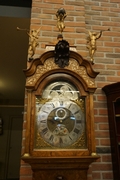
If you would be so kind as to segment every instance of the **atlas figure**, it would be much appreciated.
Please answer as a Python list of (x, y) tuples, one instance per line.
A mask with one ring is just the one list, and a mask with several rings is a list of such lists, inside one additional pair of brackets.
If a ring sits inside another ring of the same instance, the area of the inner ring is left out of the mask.
[(67, 16), (65, 10), (62, 8), (58, 9), (58, 10), (56, 14), (57, 20), (57, 27), (61, 33), (62, 33), (65, 27), (64, 22), (64, 20), (66, 17)]

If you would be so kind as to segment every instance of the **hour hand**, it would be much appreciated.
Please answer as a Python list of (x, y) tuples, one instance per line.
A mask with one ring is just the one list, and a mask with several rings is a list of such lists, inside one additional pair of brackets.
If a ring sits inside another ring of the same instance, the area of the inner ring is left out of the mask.
[(60, 120), (59, 117), (55, 116), (54, 119), (54, 121), (59, 121)]
[(52, 122), (50, 123), (55, 124), (56, 123), (54, 119), (50, 119), (49, 122)]

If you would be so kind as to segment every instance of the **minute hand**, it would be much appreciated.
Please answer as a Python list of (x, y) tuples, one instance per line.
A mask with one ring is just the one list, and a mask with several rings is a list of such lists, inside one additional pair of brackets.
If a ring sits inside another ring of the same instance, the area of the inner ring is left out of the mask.
[(61, 122), (66, 120), (66, 119), (70, 118), (70, 120), (75, 120), (75, 117), (73, 116), (68, 116), (63, 119), (58, 119), (60, 118), (56, 119), (56, 120)]

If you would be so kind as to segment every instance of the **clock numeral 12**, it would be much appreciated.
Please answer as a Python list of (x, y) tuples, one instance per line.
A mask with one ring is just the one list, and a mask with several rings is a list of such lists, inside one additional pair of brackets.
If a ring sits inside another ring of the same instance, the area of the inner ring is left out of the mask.
[(63, 101), (58, 101), (60, 102), (60, 106), (63, 106)]

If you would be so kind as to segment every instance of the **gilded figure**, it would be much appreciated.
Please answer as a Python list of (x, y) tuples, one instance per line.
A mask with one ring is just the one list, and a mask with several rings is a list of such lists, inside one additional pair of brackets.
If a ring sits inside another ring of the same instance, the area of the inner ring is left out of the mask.
[(37, 30), (34, 29), (29, 32), (27, 32), (28, 35), (30, 39), (29, 41), (29, 45), (28, 52), (29, 60), (32, 60), (35, 53), (36, 47), (39, 45), (38, 40), (39, 36), (40, 28)]
[(102, 34), (102, 31), (98, 32), (99, 33), (95, 32), (92, 32), (88, 31), (89, 35), (87, 38), (87, 47), (89, 50), (90, 57), (93, 64), (94, 58), (93, 57), (96, 50), (97, 50), (96, 41), (96, 40), (100, 38)]
[(57, 20), (57, 27), (61, 33), (62, 33), (65, 27), (64, 23), (64, 19), (65, 19), (67, 15), (64, 9), (65, 8), (62, 8), (58, 9), (58, 10), (56, 14)]
[(30, 39), (29, 40), (28, 55), (28, 61), (34, 60), (33, 59), (33, 57), (35, 53), (36, 49), (36, 47), (40, 44), (38, 43), (39, 33), (41, 28), (37, 29), (39, 30), (34, 29), (30, 30), (26, 29), (22, 29), (18, 27), (17, 26), (17, 30), (24, 31), (26, 31)]
[(89, 49), (89, 53), (91, 60), (92, 64), (95, 64), (93, 63), (94, 59), (93, 56), (94, 56), (96, 49), (97, 51), (96, 40), (99, 39), (101, 36), (103, 31), (110, 31), (110, 28), (106, 29), (108, 30), (102, 30), (99, 32), (92, 32), (88, 31), (89, 35), (87, 38), (87, 48)]

